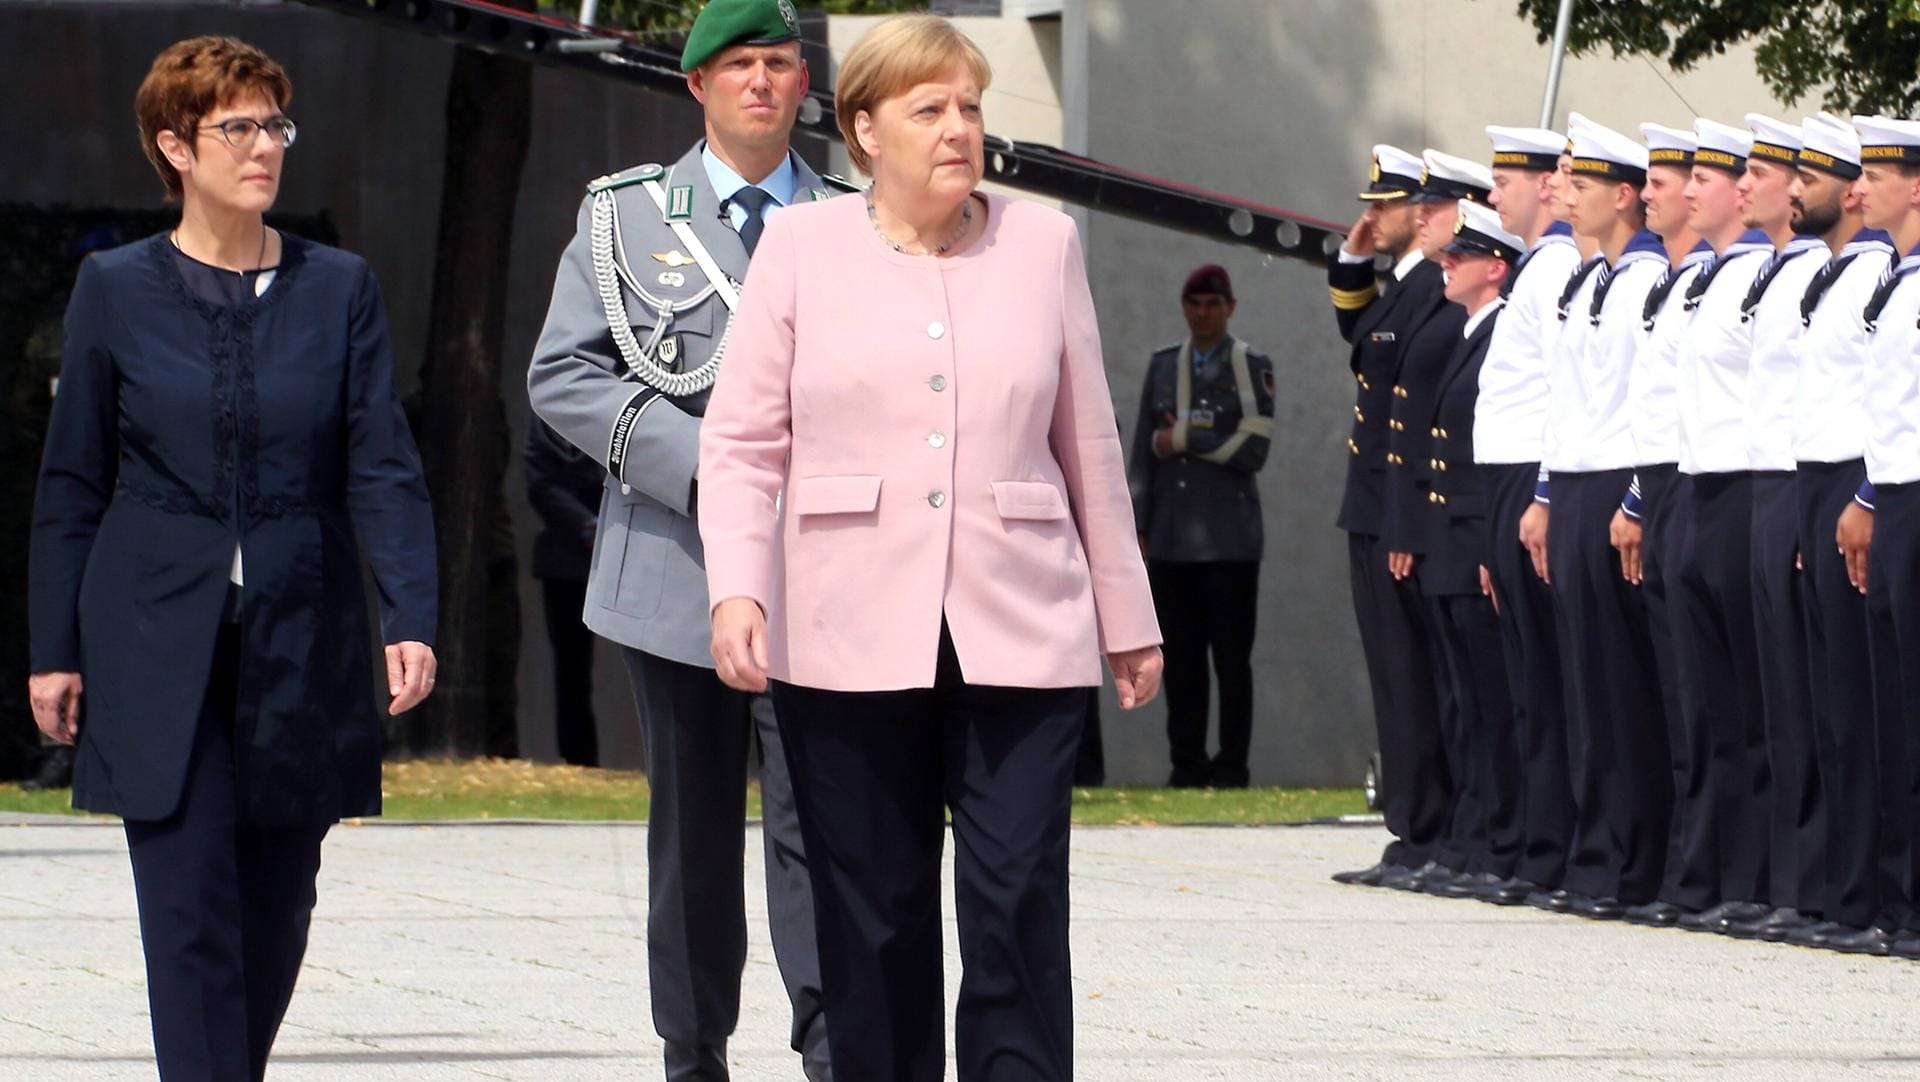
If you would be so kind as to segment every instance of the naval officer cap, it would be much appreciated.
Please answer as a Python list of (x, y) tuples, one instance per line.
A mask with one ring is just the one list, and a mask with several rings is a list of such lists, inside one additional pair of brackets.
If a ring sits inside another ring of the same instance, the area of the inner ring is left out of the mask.
[(1568, 139), (1559, 133), (1542, 128), (1511, 127), (1492, 125), (1484, 129), (1493, 144), (1492, 167), (1528, 170), (1540, 172), (1553, 172), (1557, 170), (1559, 157), (1566, 151)]
[(1394, 146), (1379, 143), (1372, 148), (1372, 162), (1369, 187), (1358, 196), (1363, 200), (1380, 201), (1396, 199), (1412, 195), (1419, 190), (1423, 166), (1419, 157)]
[(1920, 165), (1920, 122), (1877, 116), (1855, 116), (1852, 121), (1861, 141), (1861, 165), (1884, 164)]
[(1799, 167), (1826, 173), (1847, 181), (1861, 176), (1861, 147), (1859, 137), (1852, 125), (1830, 114), (1824, 113), (1805, 118), (1801, 126), (1802, 146), (1797, 157)]
[(791, 0), (711, 0), (701, 11), (690, 30), (683, 52), (681, 63), (683, 72), (691, 72), (726, 48), (737, 45), (774, 45), (796, 40), (800, 37), (798, 18)]
[(1698, 144), (1697, 138), (1692, 130), (1673, 128), (1653, 123), (1644, 123), (1639, 126), (1648, 152), (1649, 165), (1667, 165), (1686, 170), (1691, 167)]
[(1639, 186), (1644, 184), (1650, 156), (1646, 147), (1638, 141), (1586, 118), (1577, 112), (1569, 117), (1569, 129), (1573, 144), (1571, 170), (1573, 174), (1597, 177), (1607, 181)]
[(1517, 260), (1526, 247), (1523, 238), (1504, 229), (1497, 211), (1468, 199), (1462, 199), (1457, 202), (1458, 215), (1453, 239), (1442, 250), (1453, 254), (1490, 256), (1511, 263)]
[(1745, 118), (1753, 135), (1750, 156), (1784, 166), (1790, 170), (1797, 165), (1799, 153), (1802, 147), (1802, 132), (1800, 126), (1786, 123), (1764, 114), (1748, 113)]
[(1698, 118), (1694, 129), (1698, 144), (1694, 157), (1694, 164), (1742, 175), (1745, 170), (1746, 160), (1752, 149), (1753, 135), (1748, 129), (1735, 127), (1708, 119)]
[(1476, 162), (1428, 149), (1423, 156), (1424, 170), (1420, 190), (1411, 197), (1414, 203), (1450, 203), (1464, 198), (1483, 203), (1487, 202), (1494, 184), (1491, 169)]

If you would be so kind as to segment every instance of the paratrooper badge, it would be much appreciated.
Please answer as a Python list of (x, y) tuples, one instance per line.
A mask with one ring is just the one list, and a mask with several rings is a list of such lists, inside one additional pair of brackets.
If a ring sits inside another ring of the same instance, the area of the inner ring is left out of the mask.
[(697, 261), (681, 251), (675, 249), (664, 253), (657, 252), (652, 254), (652, 258), (672, 268), (676, 268), (693, 264)]

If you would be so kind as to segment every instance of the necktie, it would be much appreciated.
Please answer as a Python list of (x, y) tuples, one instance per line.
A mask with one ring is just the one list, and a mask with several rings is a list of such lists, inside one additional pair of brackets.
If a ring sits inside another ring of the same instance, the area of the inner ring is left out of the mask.
[(773, 195), (757, 187), (750, 186), (741, 189), (732, 196), (730, 202), (743, 208), (747, 215), (738, 231), (748, 255), (752, 255), (763, 232), (765, 224), (762, 215), (764, 208), (773, 201)]

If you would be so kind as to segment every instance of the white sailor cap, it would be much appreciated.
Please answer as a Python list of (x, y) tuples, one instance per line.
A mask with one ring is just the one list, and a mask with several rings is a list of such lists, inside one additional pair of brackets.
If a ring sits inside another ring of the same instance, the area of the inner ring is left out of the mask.
[(1698, 143), (1694, 157), (1694, 164), (1716, 168), (1735, 173), (1744, 173), (1746, 160), (1752, 150), (1753, 136), (1749, 129), (1735, 127), (1705, 118), (1695, 120), (1694, 130)]
[(1698, 141), (1692, 130), (1673, 128), (1653, 123), (1644, 123), (1639, 126), (1649, 153), (1649, 165), (1668, 165), (1687, 170), (1692, 165)]
[(1824, 172), (1846, 180), (1857, 178), (1862, 172), (1860, 165), (1861, 149), (1859, 137), (1852, 125), (1825, 112), (1804, 119), (1801, 128), (1802, 146), (1796, 159), (1799, 166)]
[(1493, 187), (1493, 178), (1490, 168), (1475, 162), (1429, 149), (1423, 155), (1425, 168), (1420, 189), (1412, 198), (1415, 203), (1452, 202), (1465, 197), (1486, 203)]
[(1802, 143), (1801, 128), (1760, 113), (1750, 113), (1744, 118), (1753, 134), (1750, 156), (1763, 159), (1792, 168), (1797, 162)]
[(1638, 186), (1645, 183), (1649, 154), (1645, 145), (1618, 132), (1590, 120), (1578, 113), (1569, 116), (1569, 130), (1573, 142), (1571, 171), (1576, 175), (1587, 175)]
[(1861, 142), (1861, 161), (1863, 165), (1877, 163), (1920, 164), (1920, 121), (1898, 119), (1881, 116), (1863, 116), (1855, 115), (1853, 123)]
[(1557, 169), (1559, 156), (1566, 152), (1568, 141), (1566, 137), (1550, 129), (1491, 125), (1484, 129), (1493, 144), (1492, 167), (1551, 172)]
[(1412, 195), (1420, 191), (1423, 163), (1419, 156), (1388, 144), (1377, 144), (1372, 149), (1372, 162), (1369, 187), (1358, 196), (1364, 200), (1379, 201), (1395, 199)]
[(1514, 263), (1526, 249), (1524, 239), (1504, 228), (1497, 211), (1469, 199), (1457, 200), (1458, 213), (1453, 238), (1442, 250), (1458, 254), (1473, 254), (1489, 256)]

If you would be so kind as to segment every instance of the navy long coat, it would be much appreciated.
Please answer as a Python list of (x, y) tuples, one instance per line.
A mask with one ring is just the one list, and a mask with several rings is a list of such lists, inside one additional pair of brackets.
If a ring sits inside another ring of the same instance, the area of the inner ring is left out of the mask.
[(368, 266), (354, 255), (285, 235), (278, 274), (263, 297), (231, 307), (210, 304), (188, 292), (164, 234), (92, 256), (82, 265), (66, 317), (65, 353), (37, 490), (29, 554), (32, 671), (79, 671), (85, 684), (73, 790), (75, 806), (145, 820), (169, 817), (179, 802), (238, 543), (243, 557), (242, 645), (234, 740), (238, 805), (244, 820), (265, 826), (379, 813), (381, 736), (360, 560), (363, 553), (380, 592), (383, 641), (434, 641), (437, 602), (432, 519), (419, 459), (392, 384), (392, 355), (379, 288)]

